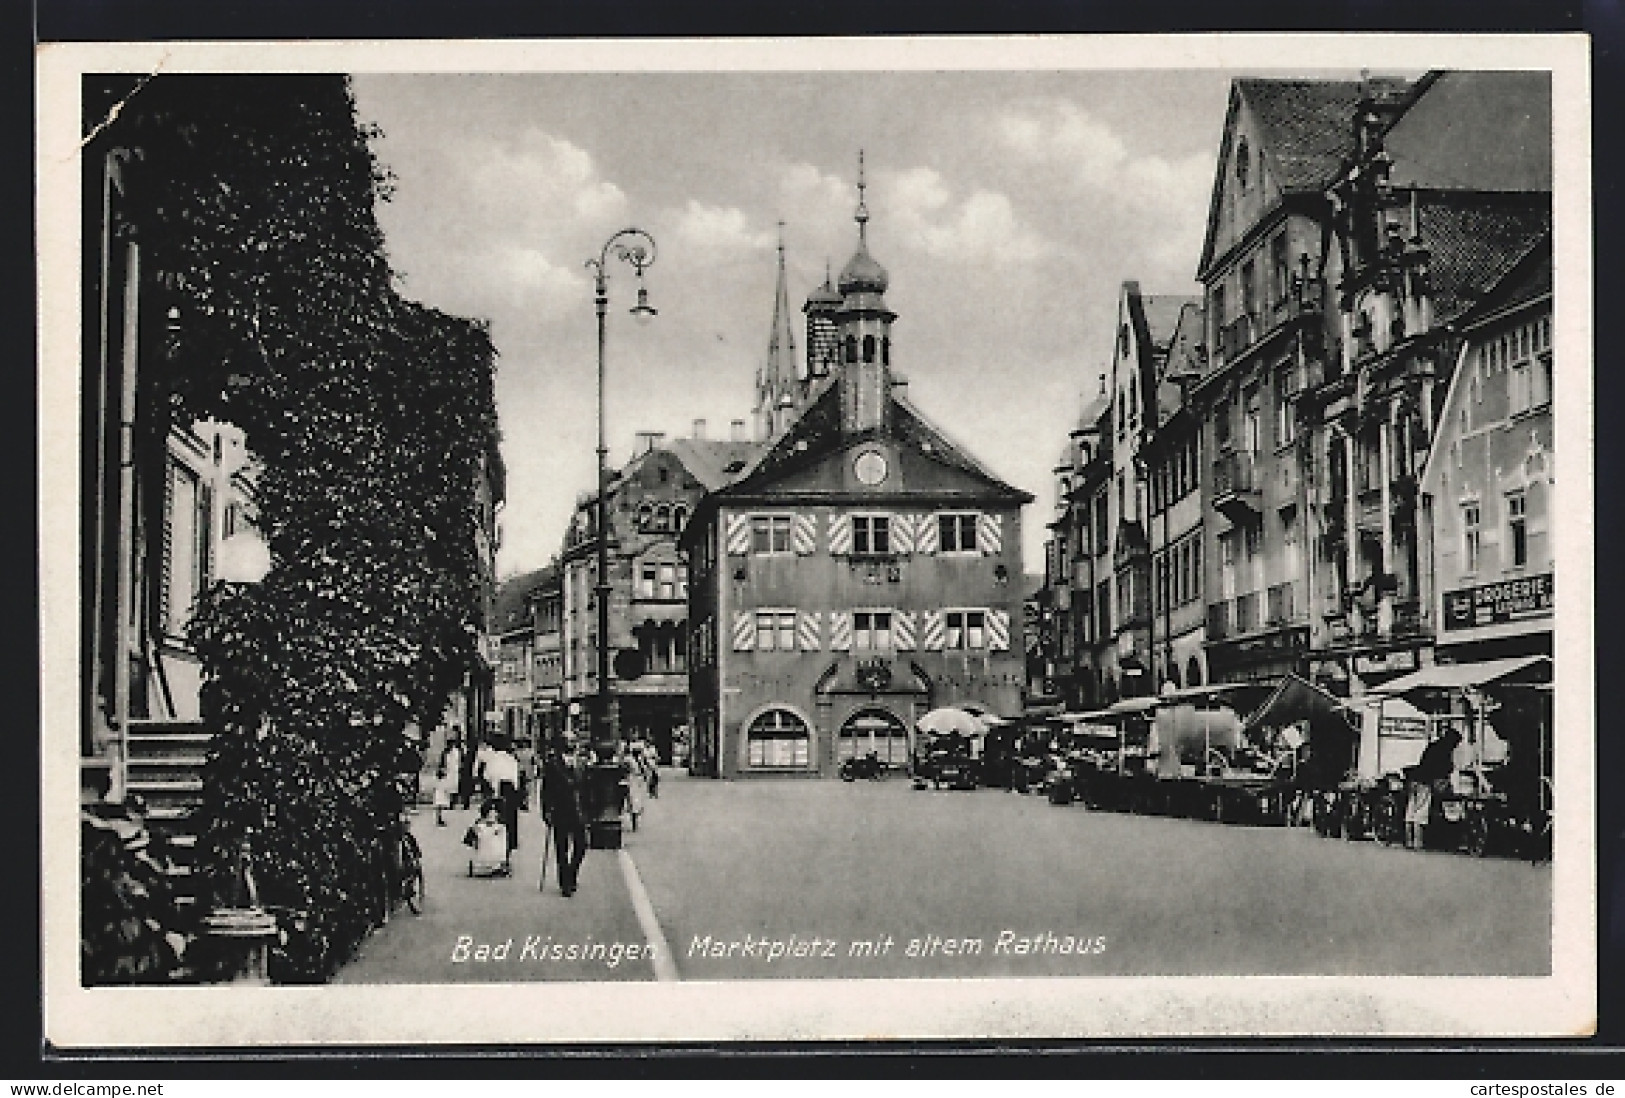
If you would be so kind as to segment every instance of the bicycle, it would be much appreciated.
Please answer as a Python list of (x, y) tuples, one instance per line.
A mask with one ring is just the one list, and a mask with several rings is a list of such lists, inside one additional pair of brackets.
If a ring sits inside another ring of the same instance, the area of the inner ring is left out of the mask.
[(414, 915), (421, 915), (424, 907), (425, 889), (425, 878), (421, 848), (415, 836), (409, 828), (403, 827), (401, 834), (401, 869), (400, 886), (402, 899)]

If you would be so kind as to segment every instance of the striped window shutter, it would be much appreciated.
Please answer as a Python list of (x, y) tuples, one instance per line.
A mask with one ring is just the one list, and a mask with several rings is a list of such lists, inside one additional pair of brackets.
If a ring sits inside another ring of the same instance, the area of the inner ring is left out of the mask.
[(802, 612), (798, 614), (797, 629), (797, 641), (799, 649), (803, 651), (819, 651), (822, 646), (821, 616), (819, 612)]
[(977, 516), (977, 548), (984, 555), (993, 555), (1002, 551), (1002, 515), (982, 513)]
[(929, 513), (917, 516), (914, 541), (914, 552), (929, 555), (939, 552), (939, 532), (937, 516)]
[(927, 651), (943, 651), (945, 646), (946, 624), (944, 611), (923, 611), (923, 629), (920, 648)]
[(830, 616), (830, 651), (850, 651), (852, 646), (852, 616), (850, 612), (844, 611), (831, 611)]
[(792, 525), (792, 546), (796, 555), (807, 556), (816, 553), (816, 519), (815, 515), (798, 513), (793, 516)]
[(853, 539), (851, 516), (843, 513), (829, 516), (828, 525), (828, 547), (830, 554), (838, 556), (851, 555)]
[(988, 646), (990, 651), (1010, 651), (1010, 614), (1005, 610), (989, 609), (986, 619)]
[(894, 553), (905, 555), (913, 553), (916, 537), (915, 517), (908, 514), (893, 514), (890, 519), (890, 534), (891, 548)]
[(755, 614), (749, 611), (737, 611), (734, 615), (732, 635), (732, 647), (734, 651), (744, 652), (754, 650), (756, 631)]
[(749, 515), (729, 515), (727, 519), (726, 534), (726, 550), (729, 555), (747, 555), (750, 549), (751, 537)]
[(915, 613), (910, 611), (897, 611), (893, 613), (892, 636), (894, 648), (898, 651), (914, 651), (916, 647), (916, 638), (917, 630)]

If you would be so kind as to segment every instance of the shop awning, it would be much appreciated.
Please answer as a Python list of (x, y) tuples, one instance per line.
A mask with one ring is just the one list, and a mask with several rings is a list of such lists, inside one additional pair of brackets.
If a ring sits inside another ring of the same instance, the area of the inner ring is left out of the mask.
[(1423, 669), (1390, 681), (1375, 688), (1374, 693), (1399, 694), (1428, 689), (1450, 690), (1484, 686), (1515, 676), (1525, 681), (1550, 681), (1552, 659), (1544, 654), (1456, 664), (1440, 665)]
[(1267, 725), (1278, 725), (1344, 713), (1345, 707), (1342, 701), (1319, 687), (1295, 675), (1287, 674), (1264, 703), (1247, 718), (1243, 728), (1248, 730)]
[(917, 730), (923, 733), (940, 734), (957, 734), (965, 736), (975, 736), (983, 734), (986, 730), (986, 726), (981, 719), (962, 709), (954, 707), (942, 707), (931, 711), (923, 715), (916, 724)]

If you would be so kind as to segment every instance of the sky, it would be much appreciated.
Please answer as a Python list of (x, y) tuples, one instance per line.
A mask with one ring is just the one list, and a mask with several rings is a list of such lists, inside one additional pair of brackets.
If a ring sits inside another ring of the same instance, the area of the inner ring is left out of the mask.
[(543, 566), (559, 549), (574, 499), (596, 481), (596, 323), (587, 263), (617, 230), (635, 225), (655, 237), (659, 254), (644, 278), (658, 318), (635, 321), (636, 282), (631, 266), (611, 262), (606, 412), (612, 464), (630, 458), (638, 430), (686, 437), (703, 417), (710, 438), (726, 438), (732, 418), (751, 419), (754, 377), (769, 345), (780, 220), (800, 350), (802, 300), (855, 251), (858, 150), (866, 155), (870, 253), (890, 272), (894, 370), (908, 378), (912, 403), (1006, 481), (1035, 495), (1022, 523), (1027, 570), (1041, 572), (1044, 525), (1053, 513), (1052, 467), (1082, 406), (1109, 362), (1120, 283), (1136, 279), (1145, 293), (1199, 294), (1194, 278), (1232, 73), (1228, 72), (910, 72), (362, 74), (353, 78), (360, 117), (383, 129), (374, 149), (396, 180), (379, 218), (405, 295), (456, 314), (488, 319), (498, 352), (497, 401), (508, 477), (499, 576)]

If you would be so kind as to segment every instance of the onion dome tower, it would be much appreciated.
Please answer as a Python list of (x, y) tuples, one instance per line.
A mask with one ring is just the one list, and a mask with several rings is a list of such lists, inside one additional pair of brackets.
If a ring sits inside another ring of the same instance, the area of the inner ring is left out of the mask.
[(836, 320), (841, 342), (842, 429), (848, 434), (882, 430), (887, 424), (890, 402), (891, 324), (896, 315), (885, 304), (884, 295), (889, 279), (886, 271), (867, 251), (866, 227), (869, 215), (865, 201), (864, 159), (859, 151), (858, 202), (854, 217), (859, 229), (858, 248), (839, 275), (838, 286), (842, 301)]

